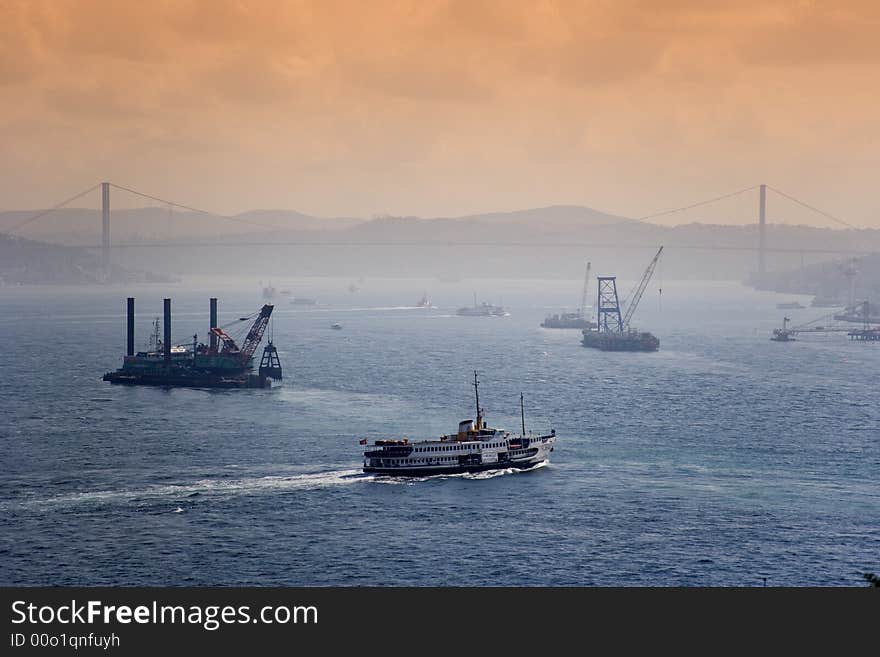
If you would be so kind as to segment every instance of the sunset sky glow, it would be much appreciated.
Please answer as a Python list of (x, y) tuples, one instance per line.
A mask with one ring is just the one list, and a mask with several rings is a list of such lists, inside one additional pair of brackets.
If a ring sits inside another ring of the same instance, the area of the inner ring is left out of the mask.
[(44, 207), (101, 180), (110, 180), (168, 198), (227, 213), (256, 208), (288, 208), (322, 216), (384, 213), (441, 216), (559, 204), (583, 204), (611, 213), (636, 216), (766, 182), (859, 225), (880, 228), (875, 194), (880, 162), (880, 2), (670, 1), (449, 1), (292, 2), (201, 0), (106, 2), (91, 0), (0, 0), (0, 209)]

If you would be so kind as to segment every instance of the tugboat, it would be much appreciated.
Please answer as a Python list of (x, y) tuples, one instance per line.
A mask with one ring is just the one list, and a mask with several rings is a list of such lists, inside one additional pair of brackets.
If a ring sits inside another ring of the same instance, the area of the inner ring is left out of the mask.
[(795, 341), (796, 331), (788, 328), (788, 324), (791, 320), (787, 317), (783, 317), (783, 327), (774, 329), (770, 339), (773, 341), (784, 342)]
[(371, 474), (411, 477), (468, 473), (512, 468), (523, 470), (530, 469), (548, 461), (556, 441), (556, 431), (552, 428), (549, 434), (534, 436), (525, 429), (523, 395), (520, 396), (522, 424), (522, 433), (518, 435), (486, 425), (479, 400), (477, 371), (473, 374), (476, 402), (476, 420), (467, 419), (460, 422), (457, 433), (441, 436), (437, 439), (411, 442), (405, 438), (398, 440), (376, 440), (373, 445), (368, 445), (366, 438), (359, 441), (364, 446), (363, 471)]

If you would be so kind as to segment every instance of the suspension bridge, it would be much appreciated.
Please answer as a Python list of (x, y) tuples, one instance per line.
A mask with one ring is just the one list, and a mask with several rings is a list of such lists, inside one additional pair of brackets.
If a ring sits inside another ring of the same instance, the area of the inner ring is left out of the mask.
[[(8, 235), (18, 235), (27, 226), (95, 192), (100, 191), (101, 217), (101, 243), (82, 247), (100, 249), (105, 272), (110, 266), (112, 249), (125, 249), (241, 246), (310, 246), (321, 247), (358, 246), (389, 246), (410, 247), (436, 245), (453, 247), (473, 246), (473, 241), (358, 241), (330, 240), (288, 241), (282, 240), (262, 241), (258, 239), (238, 240), (229, 242), (189, 240), (130, 242), (113, 243), (111, 239), (111, 190), (128, 193), (146, 200), (161, 204), (169, 209), (176, 209), (198, 214), (217, 220), (249, 225), (263, 230), (284, 231), (284, 226), (265, 224), (240, 217), (213, 212), (146, 193), (112, 182), (100, 182), (48, 208), (35, 213), (2, 231)], [(767, 272), (767, 254), (774, 253), (840, 255), (867, 255), (876, 252), (870, 249), (781, 247), (767, 245), (767, 197), (770, 192), (839, 226), (855, 230), (859, 227), (796, 197), (767, 184), (759, 184), (718, 196), (634, 218), (636, 222), (648, 223), (655, 219), (685, 212), (756, 192), (758, 197), (756, 210), (757, 242), (751, 245), (694, 244), (668, 245), (669, 249), (705, 251), (744, 251), (757, 253), (757, 273), (760, 281)], [(608, 242), (542, 242), (539, 246), (595, 247), (645, 249), (656, 248), (656, 244)], [(537, 244), (532, 241), (515, 241), (499, 239), (479, 243), (484, 246), (533, 248)]]

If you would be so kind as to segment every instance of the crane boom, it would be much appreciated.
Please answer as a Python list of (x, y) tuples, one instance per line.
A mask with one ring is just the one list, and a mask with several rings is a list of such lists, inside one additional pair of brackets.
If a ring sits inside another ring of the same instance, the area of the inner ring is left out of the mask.
[(586, 267), (586, 271), (585, 276), (581, 303), (579, 313), (580, 319), (584, 319), (586, 315), (586, 308), (588, 293), (589, 278), (590, 274), (591, 264), (588, 260)]
[(627, 308), (622, 323), (625, 330), (628, 330), (631, 319), (650, 280), (658, 262), (663, 249), (662, 245), (646, 269), (641, 280), (632, 294), (632, 299)]
[(265, 304), (261, 309), (255, 321), (244, 340), (241, 347), (237, 345), (234, 339), (221, 328), (212, 328), (211, 333), (218, 337), (223, 344), (221, 353), (239, 358), (243, 364), (247, 363), (254, 354), (262, 339), (274, 307), (273, 304)]
[(247, 335), (241, 348), (242, 359), (246, 361), (254, 355), (256, 349), (261, 341), (267, 326), (274, 307), (273, 304), (265, 304), (262, 308), (256, 320)]

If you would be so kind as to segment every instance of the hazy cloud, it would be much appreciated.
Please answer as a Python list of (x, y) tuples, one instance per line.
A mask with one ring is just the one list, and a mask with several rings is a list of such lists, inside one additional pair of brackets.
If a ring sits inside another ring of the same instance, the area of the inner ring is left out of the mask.
[(880, 8), (871, 2), (629, 0), (493, 2), (455, 0), (247, 2), (243, 0), (165, 0), (146, 3), (91, 0), (1, 0), (0, 13), (0, 192), (5, 207), (40, 206), (105, 177), (229, 213), (252, 207), (288, 207), (318, 214), (368, 215), (374, 213), (441, 215), (578, 202), (611, 212), (634, 215), (763, 181), (801, 193), (854, 221), (875, 221), (871, 194), (880, 128), (875, 116)]

